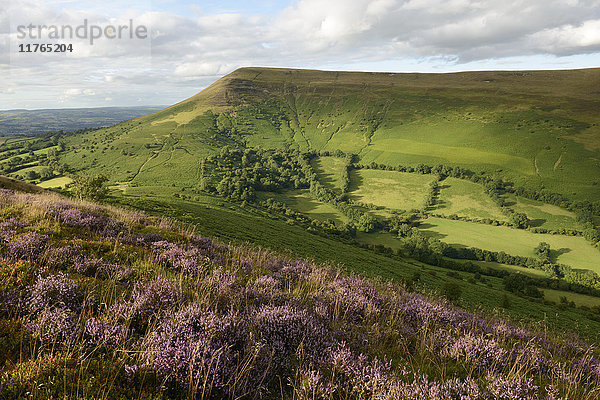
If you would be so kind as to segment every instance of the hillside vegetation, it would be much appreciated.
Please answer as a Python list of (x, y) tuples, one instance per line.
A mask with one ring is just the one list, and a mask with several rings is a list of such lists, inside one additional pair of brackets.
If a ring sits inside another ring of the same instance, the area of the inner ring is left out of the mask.
[(551, 329), (574, 331), (596, 342), (600, 317), (600, 216), (598, 96), (592, 89), (600, 78), (600, 70), (466, 73), (454, 74), (373, 74), (255, 68), (244, 68), (229, 74), (195, 96), (162, 111), (107, 128), (29, 138), (0, 137), (0, 171), (12, 178), (84, 196), (78, 184), (107, 179), (109, 192), (105, 201), (197, 224), (201, 233), (237, 245), (258, 245), (293, 258), (306, 258), (339, 266), (342, 270), (441, 292), (453, 286), (463, 307), (490, 313), (499, 306), (514, 320), (545, 321)]
[[(0, 195), (1, 268), (0, 349), (0, 398), (143, 398), (166, 399), (189, 398), (366, 399), (518, 399), (599, 398), (598, 349), (572, 334), (564, 335), (542, 326), (522, 326), (503, 319), (469, 312), (412, 286), (349, 275), (329, 266), (280, 256), (254, 247), (229, 245), (194, 233), (190, 228), (137, 212), (69, 200), (53, 194), (25, 194), (2, 189)], [(448, 285), (443, 292), (448, 299), (457, 301), (456, 286)]]
[(101, 171), (119, 181), (139, 184), (175, 182), (179, 185), (191, 185), (195, 182), (201, 158), (227, 144), (251, 147), (326, 150), (358, 154), (362, 163), (374, 162), (394, 166), (398, 164), (457, 165), (505, 178), (521, 186), (559, 193), (573, 200), (600, 199), (600, 115), (600, 98), (594, 90), (600, 83), (600, 69), (566, 71), (478, 72), (447, 74), (397, 74), (244, 68), (231, 73), (197, 95), (162, 111), (86, 135), (75, 136), (67, 141), (73, 149), (65, 158), (65, 162), (75, 167)]

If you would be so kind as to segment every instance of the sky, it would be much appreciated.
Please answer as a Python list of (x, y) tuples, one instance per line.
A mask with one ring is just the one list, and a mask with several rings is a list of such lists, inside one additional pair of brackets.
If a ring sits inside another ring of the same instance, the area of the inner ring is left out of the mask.
[[(254, 0), (221, 1), (161, 0), (96, 1), (56, 0), (0, 0), (0, 109), (22, 109), (156, 105), (169, 105), (190, 97), (224, 75), (242, 66), (254, 66), (385, 72), (448, 72), (478, 70), (515, 70), (588, 68), (600, 66), (600, 0)], [(36, 44), (72, 46), (72, 52), (21, 52)], [(69, 37), (69, 27), (86, 34), (87, 38)], [(103, 33), (91, 42), (92, 26)], [(121, 38), (114, 37), (121, 26)]]

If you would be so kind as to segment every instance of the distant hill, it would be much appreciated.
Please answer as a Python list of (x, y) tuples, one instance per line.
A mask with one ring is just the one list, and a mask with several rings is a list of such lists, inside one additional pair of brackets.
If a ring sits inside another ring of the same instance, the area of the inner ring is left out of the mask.
[[(600, 69), (553, 71), (470, 72), (442, 74), (343, 72), (258, 68), (242, 68), (224, 77), (193, 97), (156, 113), (106, 129), (70, 138), (69, 143), (76, 151), (66, 154), (65, 161), (78, 168), (100, 170), (116, 181), (140, 184), (190, 186), (197, 184), (199, 166), (202, 158), (217, 151), (224, 145), (247, 147), (339, 150), (357, 154), (362, 163), (374, 162), (389, 165), (446, 164), (495, 175), (536, 190), (545, 189), (575, 199), (599, 199), (600, 192)], [(101, 143), (105, 151), (91, 155), (88, 144)]]
[(27, 110), (0, 110), (0, 135), (34, 135), (60, 131), (70, 131), (88, 128), (94, 128), (113, 125), (122, 121), (152, 113), (164, 107), (157, 107), (141, 106), (139, 107), (111, 107), (89, 108), (51, 109)]

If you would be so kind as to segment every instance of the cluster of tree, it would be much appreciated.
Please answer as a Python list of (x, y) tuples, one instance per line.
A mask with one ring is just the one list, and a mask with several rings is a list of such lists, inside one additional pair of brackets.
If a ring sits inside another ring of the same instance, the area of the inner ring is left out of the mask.
[(511, 222), (500, 221), (495, 219), (487, 218), (475, 218), (464, 216), (460, 216), (456, 214), (452, 214), (448, 215), (444, 214), (431, 213), (428, 215), (439, 218), (443, 218), (451, 220), (457, 220), (469, 222), (473, 222), (490, 225), (497, 226), (512, 226)]
[(536, 280), (521, 274), (513, 274), (511, 273), (504, 277), (503, 281), (505, 290), (517, 294), (523, 295), (529, 297), (538, 298), (543, 299), (544, 295), (536, 286)]
[(286, 189), (308, 188), (310, 184), (307, 174), (306, 162), (301, 162), (306, 156), (291, 150), (286, 151), (282, 150), (269, 151), (258, 149), (234, 149), (224, 146), (218, 156), (209, 156), (202, 162), (201, 169), (200, 189), (210, 192), (214, 192), (228, 199), (237, 200), (254, 201), (256, 197), (256, 191), (280, 191)]
[(436, 203), (437, 199), (439, 195), (440, 183), (444, 178), (443, 176), (439, 175), (438, 175), (436, 179), (429, 184), (430, 189), (424, 203), (424, 209), (427, 209), (434, 206)]

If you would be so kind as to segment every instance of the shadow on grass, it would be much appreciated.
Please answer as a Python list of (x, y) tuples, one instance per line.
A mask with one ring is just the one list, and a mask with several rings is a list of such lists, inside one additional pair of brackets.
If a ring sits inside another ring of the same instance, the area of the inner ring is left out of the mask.
[(327, 188), (331, 190), (340, 190), (336, 187), (335, 182), (336, 178), (332, 172), (326, 171), (318, 160), (313, 160), (311, 164), (318, 176), (320, 183)]
[(550, 251), (549, 258), (551, 262), (556, 263), (558, 258), (562, 255), (568, 253), (572, 251), (570, 248), (561, 248), (559, 249), (551, 249)]
[(351, 193), (357, 190), (363, 185), (364, 181), (364, 180), (358, 172), (358, 170), (351, 170), (349, 175), (349, 179), (348, 192)]
[(539, 219), (531, 219), (529, 223), (531, 227), (540, 227), (545, 223), (548, 221), (545, 219), (537, 218)]
[(421, 232), (423, 235), (429, 238), (432, 238), (440, 240), (448, 236), (448, 235), (433, 231), (432, 231), (425, 230)]

